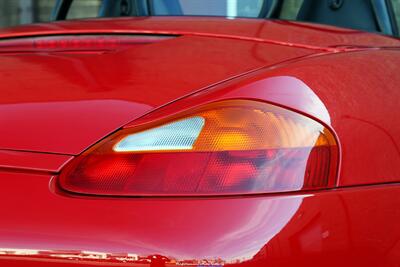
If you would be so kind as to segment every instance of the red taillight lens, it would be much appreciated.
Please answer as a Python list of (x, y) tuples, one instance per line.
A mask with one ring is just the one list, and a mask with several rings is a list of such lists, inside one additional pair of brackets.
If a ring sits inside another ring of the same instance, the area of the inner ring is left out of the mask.
[(338, 148), (334, 137), (331, 132), (319, 123), (297, 113), (264, 103), (244, 100), (229, 100), (208, 105), (188, 111), (168, 119), (135, 128), (124, 129), (84, 153), (72, 162), (60, 175), (60, 185), (68, 191), (87, 194), (125, 196), (166, 195), (170, 196), (187, 195), (219, 195), (281, 192), (327, 188), (335, 186), (338, 158)]
[(152, 43), (172, 38), (174, 36), (150, 35), (56, 35), (52, 36), (28, 37), (0, 40), (0, 53), (23, 52), (49, 52), (72, 51), (105, 51), (119, 49), (139, 44), (145, 44)]

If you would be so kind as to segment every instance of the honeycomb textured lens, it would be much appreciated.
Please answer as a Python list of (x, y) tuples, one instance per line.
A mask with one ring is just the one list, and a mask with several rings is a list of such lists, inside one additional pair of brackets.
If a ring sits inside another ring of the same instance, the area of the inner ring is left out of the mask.
[(338, 165), (338, 147), (333, 134), (321, 124), (307, 117), (289, 110), (265, 103), (243, 100), (229, 100), (206, 105), (151, 123), (124, 129), (88, 150), (69, 164), (60, 176), (60, 186), (71, 192), (98, 195), (123, 196), (203, 196), (255, 194), (333, 188), (336, 184), (336, 177)]
[(156, 151), (185, 150), (189, 150), (192, 149), (194, 143), (197, 139), (204, 125), (205, 121), (203, 117), (192, 117), (158, 127), (145, 131), (127, 136), (114, 146), (114, 151), (119, 152), (133, 152)]

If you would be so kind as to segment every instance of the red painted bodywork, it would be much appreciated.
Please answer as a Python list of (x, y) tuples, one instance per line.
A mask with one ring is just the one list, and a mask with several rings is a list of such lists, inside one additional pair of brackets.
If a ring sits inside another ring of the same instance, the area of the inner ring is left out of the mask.
[[(397, 113), (400, 81), (400, 41), (394, 38), (338, 28), (291, 22), (237, 19), (197, 18), (127, 18), (63, 22), (33, 25), (1, 30), (1, 38), (59, 34), (110, 33), (134, 34), (139, 33), (176, 35), (173, 39), (101, 53), (74, 53), (41, 51), (25, 53), (0, 53), (0, 126), (0, 179), (3, 183), (0, 193), (3, 206), (0, 223), (0, 266), (190, 266), (194, 265), (263, 266), (400, 266), (400, 184), (400, 125)], [(68, 194), (57, 186), (57, 176), (64, 165), (93, 144), (122, 127), (130, 127), (177, 113), (194, 106), (224, 99), (240, 98), (268, 102), (296, 111), (317, 120), (336, 133), (341, 155), (340, 172), (336, 189), (309, 192), (230, 197), (198, 198), (130, 198), (92, 197)]]
[[(7, 149), (59, 153), (77, 155), (97, 141), (132, 120), (155, 108), (173, 101), (178, 98), (247, 72), (294, 58), (310, 55), (313, 51), (275, 45), (219, 38), (184, 36), (151, 44), (135, 45), (130, 49), (119, 50), (103, 54), (65, 53), (27, 53), (1, 55), (0, 76), (2, 87), (0, 94), (0, 123), (3, 127), (0, 148)], [(29, 128), (29, 136), (25, 133)]]

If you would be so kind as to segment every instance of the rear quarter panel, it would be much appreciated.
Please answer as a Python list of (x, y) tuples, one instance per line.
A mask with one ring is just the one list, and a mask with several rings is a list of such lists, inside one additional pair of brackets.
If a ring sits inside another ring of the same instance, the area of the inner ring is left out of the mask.
[(127, 125), (129, 127), (172, 114), (178, 110), (205, 103), (223, 99), (240, 98), (245, 98), (268, 102), (294, 110), (306, 115), (324, 124), (335, 132), (341, 149), (341, 162), (338, 186), (364, 185), (380, 183), (395, 183), (400, 181), (400, 123), (398, 111), (400, 98), (400, 77), (399, 73), (400, 61), (400, 50), (394, 49), (371, 49), (362, 51), (316, 55), (290, 63), (283, 63), (279, 65), (263, 69), (241, 78), (202, 91), (165, 108), (157, 111)]

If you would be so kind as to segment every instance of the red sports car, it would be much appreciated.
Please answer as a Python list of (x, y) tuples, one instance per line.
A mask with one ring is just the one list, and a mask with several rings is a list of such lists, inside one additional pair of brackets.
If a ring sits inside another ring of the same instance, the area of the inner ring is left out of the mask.
[(53, 18), (61, 21), (2, 29), (0, 33), (0, 179), (0, 266), (52, 266), (211, 266), (254, 267), (333, 266), (400, 267), (400, 43), (392, 1), (342, 0), (297, 1), (296, 21), (283, 20), (289, 0), (135, 0), (102, 1), (98, 19), (66, 20), (75, 1), (59, 0), (56, 5)]

